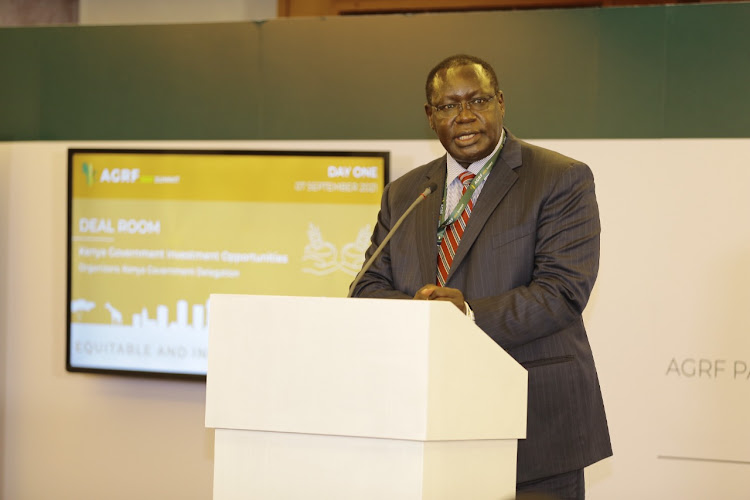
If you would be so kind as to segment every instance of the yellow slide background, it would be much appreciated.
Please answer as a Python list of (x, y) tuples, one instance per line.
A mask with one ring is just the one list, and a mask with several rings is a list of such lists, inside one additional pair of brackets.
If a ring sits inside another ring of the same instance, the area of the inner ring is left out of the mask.
[[(76, 154), (73, 181), (71, 268), (71, 301), (94, 303), (88, 307), (73, 307), (71, 322), (109, 324), (116, 319), (104, 303), (120, 313), (123, 325), (133, 324), (133, 316), (145, 312), (153, 320), (159, 305), (168, 307), (170, 323), (174, 321), (177, 301), (187, 301), (190, 316), (194, 305), (205, 305), (210, 293), (228, 293), (343, 297), (362, 263), (377, 214), (383, 181), (383, 159), (378, 157), (284, 157), (264, 156), (104, 154)], [(377, 166), (375, 170), (359, 169), (359, 174), (377, 172), (377, 178), (353, 177), (354, 167)], [(161, 175), (172, 182), (179, 176), (179, 183), (156, 184), (152, 181)]]

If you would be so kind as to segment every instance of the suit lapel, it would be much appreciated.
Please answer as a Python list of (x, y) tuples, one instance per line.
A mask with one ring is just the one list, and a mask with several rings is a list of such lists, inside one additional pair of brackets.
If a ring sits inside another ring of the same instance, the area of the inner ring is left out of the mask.
[(444, 156), (427, 173), (423, 182), (424, 188), (430, 182), (434, 182), (437, 186), (437, 191), (428, 196), (414, 211), (416, 232), (414, 242), (416, 249), (422, 281), (419, 287), (425, 284), (434, 283), (436, 279), (437, 259), (437, 229), (439, 222), (439, 213), (445, 188), (447, 163)]
[(507, 131), (508, 137), (501, 154), (486, 181), (478, 198), (455, 255), (445, 285), (449, 286), (450, 279), (466, 256), (484, 226), (499, 204), (519, 177), (513, 169), (521, 165), (521, 148), (519, 142)]

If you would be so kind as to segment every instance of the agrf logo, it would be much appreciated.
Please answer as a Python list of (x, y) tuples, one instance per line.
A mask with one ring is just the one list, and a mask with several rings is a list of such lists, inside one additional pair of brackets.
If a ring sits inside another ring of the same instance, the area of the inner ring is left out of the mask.
[(92, 187), (95, 182), (95, 171), (92, 164), (84, 162), (82, 165), (82, 171), (85, 177), (86, 182), (87, 186)]
[(104, 168), (97, 181), (96, 174), (97, 172), (91, 163), (84, 162), (82, 165), (82, 171), (85, 177), (87, 186), (92, 187), (96, 182), (105, 183), (112, 183), (116, 184), (123, 183), (130, 184), (145, 181), (140, 176), (140, 169), (136, 168)]

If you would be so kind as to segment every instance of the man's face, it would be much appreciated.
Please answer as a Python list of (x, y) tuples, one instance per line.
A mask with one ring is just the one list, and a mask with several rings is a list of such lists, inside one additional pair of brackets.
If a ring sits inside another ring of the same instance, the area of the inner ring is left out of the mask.
[[(480, 65), (472, 64), (455, 67), (439, 72), (435, 77), (431, 103), (425, 104), (425, 110), (431, 127), (446, 150), (464, 167), (490, 154), (497, 144), (501, 136), (505, 109), (502, 92), (496, 94), (489, 77)], [(467, 102), (478, 98), (490, 98), (489, 106), (485, 110), (468, 109)], [(435, 107), (459, 103), (462, 109), (457, 114), (444, 111), (438, 111)]]

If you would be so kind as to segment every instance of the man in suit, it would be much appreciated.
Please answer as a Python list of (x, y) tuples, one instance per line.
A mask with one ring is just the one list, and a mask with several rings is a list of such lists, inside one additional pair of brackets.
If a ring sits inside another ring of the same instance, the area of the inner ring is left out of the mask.
[(582, 316), (598, 272), (600, 226), (592, 173), (586, 164), (519, 140), (503, 127), (505, 104), (494, 70), (484, 60), (460, 54), (443, 60), (427, 76), (425, 113), (447, 154), (400, 177), (385, 188), (371, 247), (367, 252), (368, 259), (396, 221), (429, 183), (435, 183), (439, 188), (412, 212), (356, 287), (353, 296), (450, 301), (529, 371), (527, 438), (518, 442), (517, 491), (551, 493), (560, 498), (585, 498), (583, 468), (612, 454), (601, 391)]

